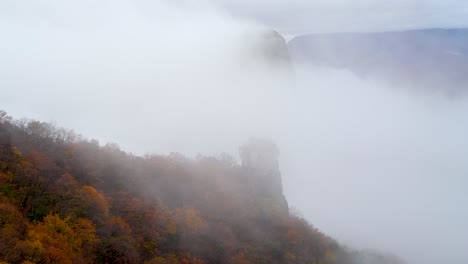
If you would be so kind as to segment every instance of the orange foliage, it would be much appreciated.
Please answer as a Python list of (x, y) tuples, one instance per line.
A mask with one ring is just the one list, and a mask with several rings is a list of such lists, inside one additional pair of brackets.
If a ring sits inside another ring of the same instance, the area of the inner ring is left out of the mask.
[(87, 211), (86, 216), (90, 218), (96, 222), (101, 222), (106, 220), (109, 216), (109, 206), (107, 201), (105, 197), (99, 192), (94, 188), (90, 186), (83, 186), (80, 191), (81, 202), (81, 206)]
[(122, 151), (115, 145), (100, 147), (97, 141), (83, 139), (72, 131), (57, 128), (47, 123), (32, 121), (16, 122), (0, 112), (0, 259), (13, 263), (112, 263), (183, 264), (223, 263), (242, 264), (265, 263), (279, 264), (287, 263), (337, 264), (335, 257), (339, 248), (336, 243), (310, 226), (302, 219), (289, 215), (283, 203), (276, 203), (284, 197), (280, 188), (268, 189), (252, 168), (247, 168), (237, 164), (233, 158), (225, 155), (218, 157), (199, 157), (193, 160), (180, 155), (137, 157)]

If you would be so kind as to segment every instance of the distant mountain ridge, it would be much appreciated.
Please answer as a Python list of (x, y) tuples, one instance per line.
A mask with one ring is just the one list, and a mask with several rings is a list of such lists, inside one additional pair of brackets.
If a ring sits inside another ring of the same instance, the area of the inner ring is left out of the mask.
[(303, 63), (322, 66), (347, 69), (360, 76), (384, 81), (393, 84), (406, 86), (420, 90), (436, 90), (451, 94), (464, 93), (468, 88), (468, 27), (458, 29), (431, 29), (394, 32), (366, 33), (345, 33), (313, 34), (298, 36), (289, 41), (288, 46), (292, 59), (296, 63)]

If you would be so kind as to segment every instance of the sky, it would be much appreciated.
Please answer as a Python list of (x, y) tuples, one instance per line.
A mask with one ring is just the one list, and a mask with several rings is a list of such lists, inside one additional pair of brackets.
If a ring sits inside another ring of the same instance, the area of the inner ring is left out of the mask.
[(237, 156), (237, 148), (250, 137), (267, 137), (278, 143), (285, 192), (290, 205), (317, 227), (345, 244), (358, 248), (373, 248), (398, 254), (413, 264), (468, 264), (468, 255), (463, 247), (468, 244), (467, 178), (468, 166), (464, 159), (468, 156), (468, 99), (464, 97), (453, 98), (437, 93), (419, 93), (360, 78), (347, 71), (298, 66), (294, 75), (296, 85), (291, 87), (289, 71), (280, 64), (272, 64), (262, 51), (277, 44), (271, 36), (271, 27), (288, 36), (308, 32), (401, 30), (411, 28), (468, 26), (468, 4), (461, 1), (337, 1), (245, 1), (218, 0), (214, 2), (190, 1), (132, 1), (128, 0), (67, 2), (62, 0), (27, 1), (5, 0), (0, 2), (0, 93), (0, 108), (17, 118), (25, 117), (54, 122), (102, 142), (116, 142), (125, 150), (139, 154), (180, 152), (192, 156), (198, 154), (214, 155), (224, 152)]

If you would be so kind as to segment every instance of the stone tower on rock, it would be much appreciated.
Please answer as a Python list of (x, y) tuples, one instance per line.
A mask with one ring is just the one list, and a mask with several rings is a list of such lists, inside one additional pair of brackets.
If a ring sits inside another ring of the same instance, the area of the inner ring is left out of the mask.
[(272, 209), (274, 212), (282, 214), (288, 214), (288, 205), (283, 193), (282, 181), (278, 163), (279, 151), (276, 145), (271, 140), (257, 139), (250, 139), (249, 141), (240, 147), (239, 152), (243, 169), (250, 175), (248, 184), (255, 188), (255, 191), (259, 200), (265, 205), (265, 210)]

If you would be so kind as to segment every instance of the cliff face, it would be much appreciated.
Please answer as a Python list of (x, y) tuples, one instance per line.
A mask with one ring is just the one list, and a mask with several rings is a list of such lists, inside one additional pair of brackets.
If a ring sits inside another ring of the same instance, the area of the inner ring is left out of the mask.
[(261, 50), (264, 55), (268, 60), (281, 64), (285, 64), (286, 66), (290, 65), (291, 61), (286, 41), (283, 36), (282, 36), (277, 32), (272, 30), (270, 31), (266, 31), (259, 34), (259, 37), (262, 43), (261, 46)]
[(294, 79), (294, 71), (287, 43), (284, 37), (274, 30), (268, 29), (258, 29), (253, 31), (244, 32), (240, 37), (241, 46), (246, 49), (244, 51), (245, 59), (248, 63), (258, 66), (257, 70), (262, 68), (268, 71), (267, 72), (270, 80), (277, 80), (283, 82), (285, 87), (288, 83), (292, 83)]
[(281, 174), (279, 168), (278, 159), (279, 151), (276, 145), (272, 142), (268, 140), (254, 139), (250, 139), (247, 143), (240, 147), (239, 151), (243, 170), (250, 178), (249, 184), (255, 186), (257, 195), (264, 204), (264, 208), (271, 208), (271, 212), (287, 215), (288, 213), (288, 205), (283, 193)]

